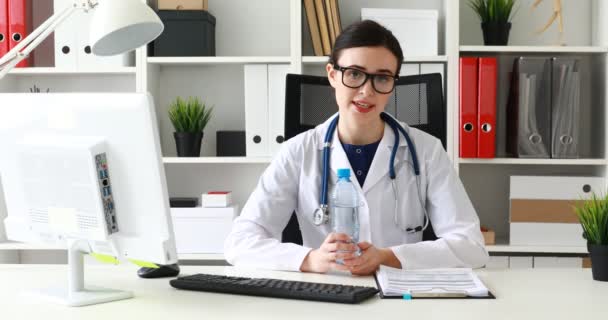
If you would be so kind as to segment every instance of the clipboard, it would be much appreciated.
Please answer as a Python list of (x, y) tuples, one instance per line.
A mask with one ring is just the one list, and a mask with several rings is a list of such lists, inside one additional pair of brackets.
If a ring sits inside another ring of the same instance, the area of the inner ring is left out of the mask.
[(430, 293), (412, 294), (409, 299), (404, 298), (404, 296), (394, 295), (387, 296), (383, 294), (382, 288), (375, 273), (374, 275), (374, 279), (381, 299), (401, 299), (405, 300), (414, 299), (418, 300), (419, 299), (496, 299), (495, 295), (490, 291), (488, 290), (488, 296), (470, 296), (464, 293), (456, 293), (458, 292), (450, 293)]

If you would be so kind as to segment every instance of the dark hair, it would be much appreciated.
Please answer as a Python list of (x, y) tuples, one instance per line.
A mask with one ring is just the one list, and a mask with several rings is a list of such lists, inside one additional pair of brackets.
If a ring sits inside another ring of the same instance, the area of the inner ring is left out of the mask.
[(330, 55), (329, 60), (330, 65), (336, 64), (341, 54), (342, 50), (357, 47), (384, 47), (391, 51), (397, 59), (397, 66), (396, 75), (398, 75), (404, 59), (402, 50), (399, 42), (392, 33), (392, 32), (376, 22), (369, 20), (365, 20), (351, 24), (345, 28), (335, 41), (334, 47)]

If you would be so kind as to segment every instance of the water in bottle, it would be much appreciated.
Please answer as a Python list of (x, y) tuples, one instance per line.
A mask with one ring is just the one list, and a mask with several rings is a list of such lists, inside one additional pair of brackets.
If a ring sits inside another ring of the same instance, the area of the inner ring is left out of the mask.
[[(331, 201), (331, 219), (332, 231), (336, 233), (343, 233), (351, 237), (352, 243), (357, 244), (359, 241), (359, 228), (358, 205), (358, 194), (354, 186), (350, 180), (350, 169), (338, 169), (337, 173), (338, 177), (338, 181), (332, 194)], [(337, 259), (337, 263), (341, 264), (344, 262)], [(361, 252), (357, 247), (357, 255)]]

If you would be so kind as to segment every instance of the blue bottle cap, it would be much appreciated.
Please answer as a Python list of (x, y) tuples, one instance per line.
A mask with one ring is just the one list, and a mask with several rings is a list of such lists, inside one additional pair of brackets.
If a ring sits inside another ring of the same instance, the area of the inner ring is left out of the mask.
[(340, 178), (350, 178), (350, 169), (346, 168), (342, 168), (344, 169), (338, 169), (337, 172), (337, 177)]

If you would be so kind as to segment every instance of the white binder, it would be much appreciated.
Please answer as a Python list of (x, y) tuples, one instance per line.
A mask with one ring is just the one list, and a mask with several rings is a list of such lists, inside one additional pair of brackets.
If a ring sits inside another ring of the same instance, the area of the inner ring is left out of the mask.
[(269, 117), (268, 106), (268, 66), (264, 64), (253, 64), (244, 66), (245, 107), (246, 133), (246, 153), (247, 157), (266, 157), (270, 155), (268, 132)]
[(270, 64), (268, 67), (268, 92), (269, 114), (269, 136), (270, 156), (275, 156), (283, 144), (284, 138), (285, 108), (286, 86), (286, 76), (290, 69), (289, 65), (285, 64)]
[[(65, 70), (96, 70), (108, 67), (120, 67), (134, 65), (134, 55), (132, 52), (114, 56), (102, 57), (96, 56), (91, 52), (89, 37), (89, 33), (93, 12), (86, 13), (81, 10), (76, 10), (73, 14), (60, 25), (55, 31), (55, 67)], [(73, 3), (73, 0), (54, 0), (54, 12), (57, 13), (64, 9), (69, 5)]]
[(75, 20), (77, 21), (78, 28), (78, 32), (71, 31), (77, 34), (76, 51), (77, 49), (77, 68), (81, 70), (96, 70), (108, 67), (124, 67), (133, 65), (134, 56), (133, 52), (112, 56), (97, 56), (92, 53), (89, 33), (93, 15), (92, 12), (86, 13), (79, 11)]
[[(77, 36), (80, 31), (78, 28), (79, 15), (83, 14), (79, 9), (71, 15), (72, 16), (65, 20), (57, 28), (54, 32), (55, 54), (55, 67), (64, 70), (77, 70), (77, 52), (76, 45), (77, 41)], [(54, 0), (54, 13), (60, 12), (74, 1), (68, 0)]]

